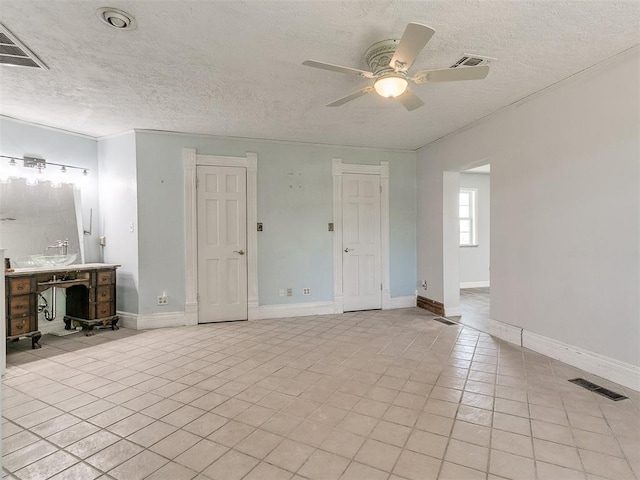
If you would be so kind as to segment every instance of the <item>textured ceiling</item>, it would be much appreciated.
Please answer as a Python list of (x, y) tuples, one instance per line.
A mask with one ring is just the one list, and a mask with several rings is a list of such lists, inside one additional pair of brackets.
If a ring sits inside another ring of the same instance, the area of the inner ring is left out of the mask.
[[(95, 136), (109, 135), (136, 128), (329, 144), (408, 149), (417, 148), (640, 43), (640, 3), (636, 1), (408, 1), (312, 1), (107, 0), (1, 0), (1, 22), (42, 59), (50, 71), (0, 66), (0, 114)], [(409, 113), (397, 102), (369, 94), (337, 109), (323, 106), (367, 85), (372, 81), (301, 66), (306, 58), (366, 69), (363, 56), (369, 44), (387, 38), (400, 38), (408, 21), (429, 25), (437, 31), (415, 62), (411, 71), (448, 67), (464, 52), (497, 58), (486, 80), (418, 85), (412, 88), (427, 105)], [(125, 10), (137, 19), (138, 27), (135, 31), (117, 31), (100, 23), (94, 11), (105, 5)]]

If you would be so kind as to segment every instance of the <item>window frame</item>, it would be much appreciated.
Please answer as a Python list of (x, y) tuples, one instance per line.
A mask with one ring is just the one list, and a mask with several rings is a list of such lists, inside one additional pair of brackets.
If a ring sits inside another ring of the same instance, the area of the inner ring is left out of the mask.
[[(460, 247), (478, 247), (478, 234), (477, 230), (478, 216), (478, 188), (468, 187), (459, 187), (458, 206), (458, 238)], [(469, 217), (460, 217), (460, 209), (461, 205), (460, 200), (460, 194), (462, 194), (465, 193), (469, 195)], [(468, 220), (470, 225), (470, 231), (469, 229), (470, 239), (469, 243), (463, 243), (461, 240), (461, 233), (462, 235), (461, 224), (462, 220)]]

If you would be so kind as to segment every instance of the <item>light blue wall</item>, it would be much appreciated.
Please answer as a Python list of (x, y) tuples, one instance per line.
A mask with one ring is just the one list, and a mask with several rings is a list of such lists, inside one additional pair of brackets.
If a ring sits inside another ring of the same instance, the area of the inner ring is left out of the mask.
[[(390, 276), (392, 297), (414, 295), (416, 279), (416, 153), (407, 152), (284, 143), (253, 140), (138, 132), (136, 138), (138, 186), (140, 313), (183, 310), (185, 298), (184, 198), (182, 152), (184, 147), (195, 148), (202, 154), (243, 156), (249, 151), (258, 153), (258, 221), (264, 223), (264, 231), (258, 234), (259, 297), (261, 305), (329, 301), (333, 300), (332, 235), (326, 225), (332, 221), (332, 188), (331, 159), (338, 156), (346, 163), (378, 164), (388, 160), (390, 168)], [(158, 309), (155, 298), (164, 291), (169, 295), (169, 306)], [(294, 288), (293, 297), (278, 297), (279, 288)], [(311, 288), (311, 296), (302, 296), (302, 287)]]
[(137, 186), (135, 134), (131, 132), (115, 137), (101, 140), (99, 146), (100, 184), (100, 198), (101, 212), (99, 224), (100, 234), (105, 236), (104, 259), (106, 263), (119, 264), (117, 271), (117, 310), (136, 314), (139, 309), (139, 285), (138, 231)]
[[(346, 163), (377, 164), (386, 160), (390, 167), (390, 276), (392, 297), (414, 295), (416, 280), (416, 154), (412, 152), (297, 144), (266, 141), (141, 132), (98, 140), (0, 117), (0, 154), (20, 157), (27, 155), (39, 156), (55, 162), (71, 164), (91, 169), (87, 187), (81, 191), (86, 223), (89, 209), (93, 207), (93, 235), (85, 237), (86, 262), (104, 261), (123, 265), (118, 269), (118, 310), (140, 314), (183, 311), (185, 298), (185, 245), (182, 149), (189, 146), (204, 154), (243, 156), (249, 151), (258, 153), (258, 220), (264, 224), (264, 231), (258, 234), (260, 305), (332, 301), (333, 289), (332, 253), (332, 235), (326, 225), (333, 221), (331, 159), (338, 156)], [(163, 292), (169, 296), (169, 306), (160, 308), (156, 306), (156, 297)], [(278, 297), (279, 288), (294, 288), (293, 297)], [(107, 245), (103, 250), (97, 242), (100, 235), (106, 236)], [(302, 287), (311, 288), (311, 296), (302, 296)]]
[(99, 215), (98, 202), (98, 164), (97, 153), (98, 143), (96, 139), (59, 130), (26, 123), (0, 116), (0, 154), (21, 158), (26, 155), (45, 159), (51, 162), (76, 166), (89, 169), (89, 173), (81, 189), (82, 214), (85, 230), (89, 229), (90, 210), (93, 209), (93, 234), (84, 236), (85, 263), (101, 261), (102, 256), (98, 242), (96, 223)]

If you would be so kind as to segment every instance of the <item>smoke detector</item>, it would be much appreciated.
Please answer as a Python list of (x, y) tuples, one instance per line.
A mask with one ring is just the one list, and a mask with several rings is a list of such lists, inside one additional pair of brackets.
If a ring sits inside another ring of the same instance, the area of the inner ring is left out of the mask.
[(120, 30), (133, 30), (137, 28), (137, 22), (133, 16), (121, 10), (110, 7), (104, 7), (97, 10), (96, 13), (98, 17), (102, 22), (111, 27)]

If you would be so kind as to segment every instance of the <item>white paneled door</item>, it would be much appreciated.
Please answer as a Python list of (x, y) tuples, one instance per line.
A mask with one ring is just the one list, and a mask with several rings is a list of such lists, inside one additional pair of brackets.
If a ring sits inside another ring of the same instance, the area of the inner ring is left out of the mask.
[(205, 323), (247, 319), (247, 295), (246, 214), (246, 169), (238, 167), (197, 166), (197, 220), (198, 242), (198, 323)]
[(352, 174), (343, 174), (343, 240), (342, 244), (343, 254), (343, 281), (344, 311), (378, 309), (382, 308), (381, 249), (381, 224), (380, 175)]

